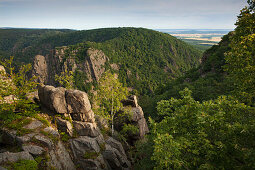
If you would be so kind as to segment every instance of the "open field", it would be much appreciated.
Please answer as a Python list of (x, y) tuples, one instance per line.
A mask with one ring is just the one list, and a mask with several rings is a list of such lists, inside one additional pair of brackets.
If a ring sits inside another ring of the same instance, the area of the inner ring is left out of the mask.
[(203, 51), (209, 48), (213, 45), (216, 45), (220, 40), (221, 42), (221, 38), (231, 30), (217, 29), (200, 29), (202, 30), (196, 29), (189, 30), (187, 29), (164, 29), (162, 30), (157, 30), (159, 31), (167, 33), (190, 44), (195, 46), (198, 49)]

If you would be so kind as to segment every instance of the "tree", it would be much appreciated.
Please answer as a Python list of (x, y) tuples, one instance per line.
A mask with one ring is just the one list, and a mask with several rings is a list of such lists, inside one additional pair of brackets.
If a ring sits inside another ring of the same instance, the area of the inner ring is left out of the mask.
[(236, 96), (241, 96), (238, 98), (245, 102), (250, 104), (254, 104), (255, 88), (254, 83), (255, 85), (255, 26), (255, 13), (253, 12), (254, 8), (254, 1), (248, 1), (250, 5), (250, 8), (245, 7), (241, 12), (236, 23), (237, 26), (235, 30), (233, 35), (230, 40), (231, 41), (230, 45), (231, 49), (230, 52), (226, 53), (225, 59), (227, 64), (224, 66), (225, 70), (229, 73), (229, 77), (234, 81), (235, 88), (235, 92)]
[(151, 158), (155, 163), (155, 169), (253, 169), (255, 164), (253, 159), (255, 155), (254, 148), (255, 130), (254, 125), (255, 115), (254, 108), (250, 107), (239, 102), (235, 99), (231, 97), (221, 96), (215, 100), (206, 101), (201, 103), (194, 100), (191, 95), (191, 91), (187, 89), (180, 92), (182, 99), (176, 99), (172, 98), (169, 100), (164, 100), (158, 103), (158, 114), (165, 117), (158, 123), (152, 121), (151, 137), (153, 141), (153, 153)]
[[(36, 77), (28, 78), (27, 74), (31, 69), (31, 64), (23, 65), (20, 67), (16, 73), (14, 72), (15, 68), (13, 66), (13, 57), (10, 57), (10, 59), (6, 59), (5, 61), (0, 63), (5, 67), (6, 71), (6, 72), (2, 71), (0, 77), (0, 119), (4, 120), (5, 119), (10, 119), (11, 121), (10, 117), (15, 118), (16, 114), (21, 114), (29, 116), (30, 113), (35, 112), (34, 108), (35, 110), (36, 105), (32, 104), (29, 104), (32, 102), (25, 96), (29, 93), (35, 91), (35, 86), (36, 88), (37, 83), (34, 81)], [(4, 99), (9, 96), (9, 101)]]
[(249, 5), (249, 9), (253, 10), (254, 12), (255, 8), (255, 0), (249, 0), (247, 1)]
[(114, 118), (117, 112), (119, 112), (123, 107), (122, 100), (126, 99), (128, 95), (128, 91), (126, 87), (123, 87), (122, 83), (120, 83), (113, 73), (112, 75), (108, 70), (101, 78), (98, 83), (98, 87), (96, 97), (95, 95), (96, 102), (99, 107), (97, 110), (97, 113), (108, 119), (110, 119), (111, 123), (112, 131), (112, 135), (114, 132)]
[(62, 71), (60, 76), (56, 75), (55, 76), (55, 81), (56, 81), (62, 86), (68, 89), (72, 89), (74, 86), (74, 78), (73, 73), (72, 71), (68, 71), (66, 67), (64, 72), (63, 73)]

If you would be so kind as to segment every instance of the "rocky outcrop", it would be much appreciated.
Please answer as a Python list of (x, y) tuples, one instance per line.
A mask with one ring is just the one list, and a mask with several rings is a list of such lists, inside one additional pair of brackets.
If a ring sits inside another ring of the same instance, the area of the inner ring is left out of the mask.
[(36, 76), (36, 81), (39, 83), (43, 83), (47, 81), (48, 77), (48, 65), (47, 65), (45, 57), (41, 55), (36, 55), (34, 59), (33, 65), (32, 76)]
[(127, 141), (132, 145), (136, 141), (143, 138), (145, 135), (145, 134), (149, 132), (149, 131), (146, 120), (144, 117), (144, 114), (142, 108), (138, 105), (138, 101), (136, 96), (135, 95), (129, 96), (128, 99), (122, 101), (124, 107), (126, 107), (129, 112), (130, 115), (123, 121), (117, 121), (120, 119), (119, 116), (116, 117), (115, 126), (120, 132), (124, 124), (131, 124), (138, 128), (139, 132), (140, 133), (134, 134), (128, 134), (128, 139)]
[(49, 85), (43, 85), (39, 86), (38, 91), (39, 98), (42, 104), (48, 109), (58, 114), (70, 114), (73, 120), (79, 121), (90, 122), (94, 123), (94, 114), (91, 108), (91, 105), (88, 99), (88, 97), (86, 93), (78, 90), (67, 90), (64, 88), (60, 87), (56, 88), (52, 86), (47, 86)]
[[(129, 169), (131, 165), (126, 155), (121, 143), (114, 139), (110, 137), (104, 139), (95, 121), (94, 112), (92, 111), (90, 102), (86, 93), (78, 90), (67, 90), (63, 88), (54, 88), (56, 87), (45, 85), (47, 86), (40, 86), (38, 92), (39, 98), (41, 102), (46, 108), (59, 115), (60, 114), (64, 118), (66, 114), (71, 116), (67, 118), (69, 119), (64, 119), (59, 116), (55, 116), (55, 120), (58, 130), (67, 134), (73, 138), (68, 141), (71, 150), (72, 155), (74, 156), (73, 161), (77, 162), (81, 169)], [(51, 144), (42, 139), (42, 135), (41, 137), (35, 136), (39, 140), (46, 145), (50, 147)], [(53, 156), (52, 159), (56, 159)]]
[(55, 75), (58, 75), (66, 70), (74, 72), (79, 71), (85, 73), (86, 77), (86, 82), (98, 81), (105, 70), (105, 64), (108, 59), (106, 55), (100, 50), (90, 48), (83, 52), (84, 58), (82, 61), (78, 61), (74, 56), (76, 55), (77, 51), (70, 51), (69, 47), (65, 47), (56, 48), (52, 53), (45, 56), (39, 55), (35, 56), (33, 64), (32, 75), (37, 77), (37, 82), (49, 85), (56, 85), (59, 83), (55, 82)]
[(11, 162), (16, 162), (20, 160), (34, 160), (34, 158), (32, 157), (33, 156), (28, 153), (30, 152), (24, 151), (16, 153), (9, 152), (7, 151), (8, 152), (0, 153), (0, 164)]
[[(2, 128), (0, 133), (1, 135), (0, 141), (0, 145), (5, 145), (9, 148), (13, 147), (15, 148), (19, 147), (21, 151), (13, 153), (8, 151), (0, 153), (0, 166), (4, 166), (8, 163), (12, 162), (13, 163), (22, 160), (33, 160), (38, 156), (40, 156), (48, 161), (44, 163), (47, 169), (52, 169), (52, 168), (60, 170), (71, 170), (76, 169), (75, 165), (71, 159), (71, 155), (64, 146), (63, 142), (59, 139), (59, 135), (57, 131), (51, 126), (45, 128), (45, 125), (40, 121), (35, 119), (27, 118), (32, 121), (28, 124), (23, 126), (22, 129), (29, 129), (28, 133), (21, 135), (17, 133), (19, 129), (15, 130), (11, 130), (6, 128)], [(50, 135), (53, 130), (54, 134), (58, 134), (57, 136)], [(50, 129), (52, 131), (45, 132)]]
[(105, 55), (101, 50), (98, 50), (90, 48), (87, 51), (87, 55), (88, 57), (86, 61), (85, 60), (84, 71), (86, 72), (89, 77), (88, 76), (88, 80), (90, 83), (93, 79), (94, 80), (98, 81), (105, 70), (104, 66), (106, 62), (108, 59)]

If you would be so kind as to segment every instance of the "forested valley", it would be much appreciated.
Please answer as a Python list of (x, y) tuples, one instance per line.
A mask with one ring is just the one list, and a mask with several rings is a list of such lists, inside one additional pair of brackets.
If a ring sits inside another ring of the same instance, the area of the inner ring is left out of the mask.
[[(243, 8), (237, 18), (235, 30), (222, 37), (220, 42), (203, 52), (168, 34), (144, 28), (106, 28), (80, 31), (63, 29), (0, 29), (0, 54), (1, 58), (0, 93), (0, 155), (0, 168), (15, 169), (68, 169), (84, 169), (88, 166), (93, 169), (193, 169), (255, 169), (255, 21), (255, 1), (248, 0), (248, 6)], [(27, 144), (41, 148), (43, 152), (27, 150), (33, 156), (20, 159), (8, 159), (5, 151), (17, 153), (26, 151)], [(68, 163), (62, 162), (57, 157), (61, 156), (55, 148), (67, 147), (66, 151), (61, 150)], [(56, 129), (57, 133), (44, 130), (50, 127)], [(45, 136), (49, 141), (39, 137), (33, 133)], [(78, 161), (78, 165), (74, 165), (73, 160)], [(27, 95), (32, 93), (33, 100)], [(7, 144), (13, 140), (13, 144)], [(83, 144), (87, 146), (82, 149)], [(36, 96), (33, 91), (37, 92)]]

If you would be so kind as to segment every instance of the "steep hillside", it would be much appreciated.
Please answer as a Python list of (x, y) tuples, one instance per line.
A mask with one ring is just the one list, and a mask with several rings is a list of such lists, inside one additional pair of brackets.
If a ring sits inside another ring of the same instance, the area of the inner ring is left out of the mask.
[[(34, 46), (26, 50), (26, 53), (35, 54), (29, 49), (37, 49), (38, 54), (46, 56), (48, 61), (59, 60), (52, 64), (53, 67), (49, 69), (58, 74), (65, 69), (58, 64), (65, 61), (68, 62), (62, 66), (68, 65), (69, 69), (77, 73), (79, 84), (81, 84), (81, 81), (92, 82), (86, 80), (89, 79), (98, 80), (99, 77), (95, 79), (95, 75), (91, 75), (91, 72), (98, 73), (94, 71), (87, 71), (92, 59), (88, 50), (93, 51), (97, 51), (105, 57), (105, 58), (100, 65), (102, 65), (102, 69), (111, 70), (119, 75), (119, 79), (126, 85), (135, 89), (141, 94), (152, 94), (159, 84), (164, 84), (168, 80), (180, 75), (184, 72), (198, 65), (201, 57), (201, 52), (200, 52), (189, 45), (169, 35), (155, 31), (141, 28), (108, 28), (106, 29), (100, 29), (85, 31), (78, 31), (65, 34), (56, 35), (43, 39)], [(94, 53), (92, 58), (99, 58)], [(79, 87), (83, 90), (88, 88)], [(53, 51), (49, 49), (56, 47)], [(78, 68), (76, 71), (76, 65)]]
[(188, 71), (182, 76), (174, 80), (170, 80), (166, 85), (161, 86), (156, 89), (155, 95), (151, 98), (144, 96), (142, 99), (143, 107), (146, 113), (149, 113), (149, 115), (153, 115), (154, 112), (156, 112), (156, 106), (159, 101), (168, 99), (172, 97), (178, 98), (181, 96), (178, 92), (182, 90), (187, 87), (192, 91), (192, 95), (195, 99), (199, 101), (203, 101), (212, 99), (216, 99), (220, 95), (227, 95), (233, 88), (231, 80), (226, 78), (226, 74), (224, 71), (222, 66), (225, 65), (225, 58), (224, 53), (228, 52), (230, 49), (229, 45), (231, 37), (233, 33), (231, 32), (224, 36), (219, 44), (213, 46), (209, 49), (205, 51), (201, 60), (201, 64), (196, 68), (194, 68)]

